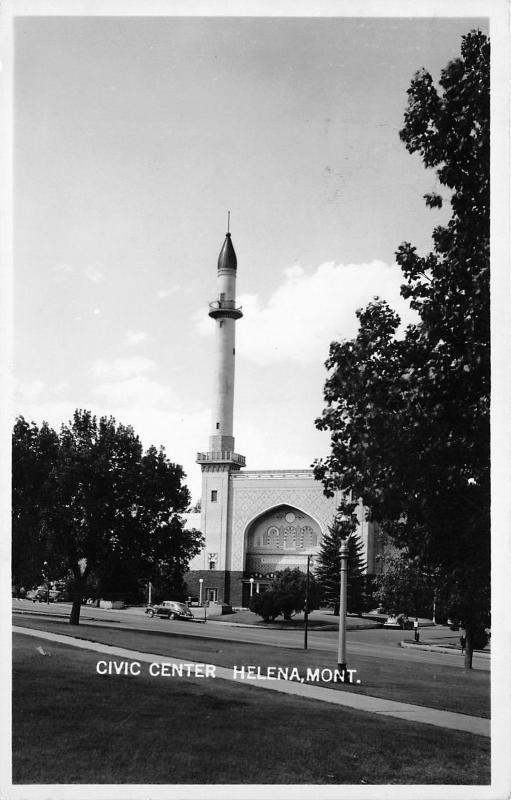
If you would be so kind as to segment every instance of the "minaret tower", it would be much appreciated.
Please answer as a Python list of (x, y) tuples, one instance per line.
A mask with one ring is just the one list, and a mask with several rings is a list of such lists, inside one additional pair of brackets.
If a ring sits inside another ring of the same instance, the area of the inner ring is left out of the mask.
[(201, 526), (206, 542), (203, 570), (208, 571), (207, 584), (218, 599), (222, 601), (229, 597), (227, 557), (230, 546), (229, 536), (230, 524), (230, 475), (245, 466), (245, 458), (234, 451), (233, 419), (235, 359), (235, 322), (242, 317), (242, 309), (236, 306), (236, 284), (237, 260), (228, 226), (228, 231), (218, 258), (217, 273), (218, 297), (209, 304), (209, 315), (215, 322), (215, 353), (211, 432), (208, 452), (197, 453), (197, 463), (201, 464), (202, 476)]
[(236, 282), (237, 260), (229, 229), (218, 259), (217, 276), (218, 298), (210, 304), (209, 316), (216, 321), (216, 341), (215, 374), (212, 415), (212, 432), (209, 443), (210, 454), (216, 456), (216, 461), (222, 453), (221, 459), (230, 461), (234, 450), (233, 419), (235, 358), (235, 322), (242, 317), (242, 309), (236, 307)]

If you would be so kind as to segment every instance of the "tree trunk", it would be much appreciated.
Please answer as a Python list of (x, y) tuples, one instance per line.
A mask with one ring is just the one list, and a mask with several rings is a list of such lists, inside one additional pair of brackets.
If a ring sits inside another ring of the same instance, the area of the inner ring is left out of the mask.
[(465, 669), (472, 669), (473, 649), (473, 644), (472, 631), (468, 625), (466, 628), (466, 641), (465, 645), (464, 666)]
[(72, 625), (79, 625), (80, 618), (80, 614), (82, 602), (82, 581), (75, 581), (73, 592), (73, 600), (72, 607), (70, 615), (69, 623)]

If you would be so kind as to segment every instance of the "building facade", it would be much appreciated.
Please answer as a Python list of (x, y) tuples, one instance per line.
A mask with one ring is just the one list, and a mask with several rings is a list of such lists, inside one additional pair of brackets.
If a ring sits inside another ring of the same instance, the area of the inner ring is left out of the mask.
[[(322, 484), (314, 479), (312, 470), (245, 470), (245, 456), (236, 453), (233, 431), (235, 355), (235, 325), (242, 317), (242, 309), (236, 306), (236, 285), (237, 261), (230, 234), (227, 233), (218, 261), (217, 274), (218, 296), (209, 306), (209, 315), (215, 322), (215, 381), (213, 394), (211, 433), (208, 450), (196, 455), (202, 471), (201, 515), (189, 515), (187, 524), (199, 528), (205, 537), (205, 546), (202, 552), (191, 561), (186, 578), (189, 593), (211, 602), (226, 603), (235, 606), (247, 606), (251, 593), (265, 590), (276, 572), (286, 567), (306, 569), (307, 556), (319, 554), (322, 538), (333, 521), (342, 496), (339, 491), (330, 498), (324, 496)], [(375, 571), (375, 537), (372, 523), (366, 522), (363, 503), (358, 501), (359, 536), (364, 546), (364, 556), (369, 574)]]

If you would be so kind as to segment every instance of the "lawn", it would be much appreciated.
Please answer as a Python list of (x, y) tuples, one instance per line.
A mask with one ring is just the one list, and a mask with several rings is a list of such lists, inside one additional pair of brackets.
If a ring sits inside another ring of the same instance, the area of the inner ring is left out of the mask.
[(17, 784), (50, 783), (261, 784), (421, 784), (488, 784), (490, 779), (490, 742), (484, 738), (431, 726), (413, 724), (304, 699), (265, 692), (254, 687), (217, 680), (149, 678), (144, 670), (140, 677), (99, 676), (94, 669), (100, 655), (15, 634), (13, 678), (13, 782)]
[[(248, 610), (241, 610), (231, 614), (209, 617), (215, 621), (229, 623), (248, 624), (258, 627), (285, 630), (304, 630), (304, 617), (303, 613), (295, 615), (291, 620), (285, 620), (281, 617), (270, 623), (265, 622), (254, 613)], [(338, 630), (340, 620), (330, 612), (321, 611), (316, 613), (312, 612), (309, 616), (308, 623), (309, 630)], [(358, 630), (382, 627), (379, 622), (357, 616), (347, 616), (346, 623), (347, 630)], [(197, 612), (195, 616), (201, 616)]]
[[(19, 622), (25, 627), (32, 627), (136, 650), (229, 667), (253, 665), (291, 667), (296, 666), (302, 673), (307, 667), (335, 668), (336, 655), (322, 650), (288, 648), (250, 643), (227, 641), (196, 636), (179, 635), (179, 623), (162, 623), (163, 632), (131, 630), (82, 623), (77, 627), (47, 619), (26, 618)], [(461, 668), (408, 660), (404, 655), (402, 659), (377, 658), (372, 655), (359, 656), (348, 666), (357, 670), (356, 678), (360, 679), (360, 685), (354, 686), (343, 684), (327, 683), (329, 688), (349, 691), (482, 717), (490, 717), (490, 674), (481, 670), (465, 671)]]

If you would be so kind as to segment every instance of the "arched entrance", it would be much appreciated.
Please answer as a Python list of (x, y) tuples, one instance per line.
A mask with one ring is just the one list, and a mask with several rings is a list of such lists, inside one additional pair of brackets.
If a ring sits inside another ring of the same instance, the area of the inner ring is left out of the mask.
[(310, 516), (296, 507), (282, 504), (263, 513), (250, 524), (246, 532), (245, 565), (243, 583), (243, 605), (247, 607), (251, 592), (261, 592), (267, 589), (275, 573), (286, 568), (299, 568), (305, 572), (307, 564), (307, 555), (315, 555), (319, 553), (322, 535), (319, 524)]

